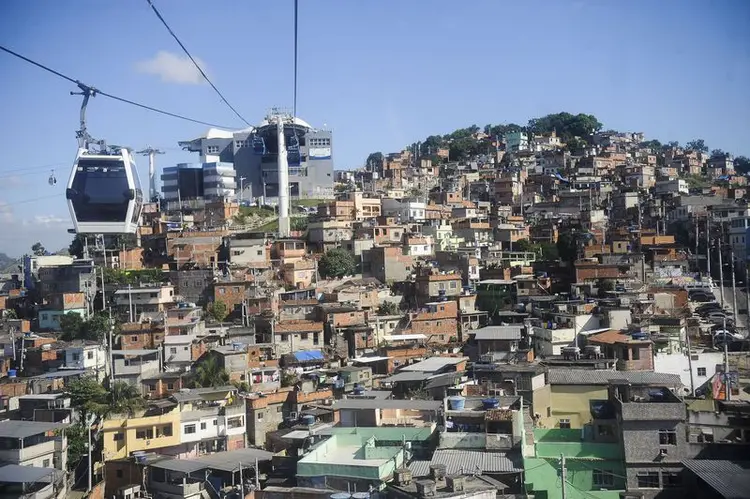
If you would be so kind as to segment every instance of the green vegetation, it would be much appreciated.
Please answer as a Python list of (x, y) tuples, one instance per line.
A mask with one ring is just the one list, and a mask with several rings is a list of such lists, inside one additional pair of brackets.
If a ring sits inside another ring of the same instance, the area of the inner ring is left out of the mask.
[[(60, 325), (62, 332), (62, 339), (66, 341), (77, 339), (103, 342), (107, 336), (110, 326), (110, 320), (108, 315), (100, 312), (85, 320), (80, 314), (71, 312), (62, 315), (60, 319)], [(113, 333), (119, 333), (119, 324), (115, 320)]]
[(113, 386), (109, 389), (99, 383), (95, 377), (89, 376), (68, 383), (66, 390), (71, 399), (71, 406), (80, 412), (82, 422), (87, 423), (94, 417), (105, 417), (111, 414), (122, 414), (132, 417), (137, 411), (145, 406), (145, 402), (142, 398), (136, 386), (121, 381), (115, 382)]
[(586, 138), (601, 130), (603, 126), (595, 116), (582, 113), (575, 115), (565, 112), (561, 112), (534, 119), (529, 120), (528, 127), (529, 133), (536, 134), (547, 134), (555, 131), (562, 141), (566, 142), (575, 137)]
[(400, 313), (400, 309), (398, 304), (394, 302), (389, 301), (385, 301), (378, 307), (377, 312), (378, 315), (396, 315)]
[(694, 139), (696, 140), (689, 141), (686, 145), (686, 149), (698, 152), (708, 152), (709, 148), (705, 144), (704, 139)]
[(327, 200), (321, 199), (309, 198), (301, 198), (292, 200), (291, 205), (294, 206), (312, 207), (316, 207), (320, 204), (324, 203)]
[(560, 257), (559, 251), (556, 244), (546, 242), (540, 243), (532, 243), (525, 238), (514, 243), (514, 250), (528, 252), (532, 252), (538, 255), (543, 261), (557, 261)]
[(326, 252), (321, 258), (319, 262), (318, 268), (321, 274), (324, 278), (339, 277), (347, 275), (351, 275), (355, 273), (357, 265), (354, 254), (342, 248), (335, 248)]
[(247, 207), (242, 205), (239, 209), (239, 215), (246, 217), (250, 217), (254, 216), (261, 217), (267, 217), (275, 215), (275, 210), (272, 208), (251, 206)]
[(271, 233), (274, 232), (278, 232), (279, 226), (278, 219), (275, 219), (257, 228), (256, 231), (261, 232), (267, 232)]
[(46, 254), (46, 251), (44, 247), (41, 243), (42, 242), (36, 242), (31, 248), (32, 251), (34, 256), (42, 256)]
[(703, 189), (707, 188), (711, 186), (711, 182), (706, 178), (702, 176), (698, 175), (688, 175), (684, 177), (684, 178), (688, 185), (689, 189)]
[(213, 302), (208, 304), (207, 308), (207, 312), (210, 317), (217, 322), (222, 322), (227, 317), (229, 313), (228, 306), (222, 300), (217, 300)]
[(104, 275), (105, 283), (116, 283), (122, 285), (138, 285), (142, 283), (160, 283), (167, 282), (169, 275), (160, 269), (149, 269), (131, 270), (104, 268)]
[(208, 356), (198, 363), (193, 374), (193, 382), (196, 387), (218, 387), (227, 385), (229, 382), (229, 375), (219, 364), (218, 359), (214, 356)]
[(739, 156), (735, 158), (734, 163), (735, 169), (737, 173), (744, 175), (750, 172), (750, 159), (744, 156)]

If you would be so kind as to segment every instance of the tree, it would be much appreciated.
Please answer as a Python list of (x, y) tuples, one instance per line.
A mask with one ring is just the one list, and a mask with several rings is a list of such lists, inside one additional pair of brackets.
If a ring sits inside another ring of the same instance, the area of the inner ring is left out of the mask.
[(335, 248), (326, 252), (321, 258), (318, 265), (319, 271), (324, 278), (339, 277), (347, 275), (351, 275), (355, 273), (357, 264), (354, 255), (350, 252), (342, 248)]
[(80, 461), (87, 453), (87, 446), (89, 426), (80, 422), (70, 426), (64, 430), (67, 438), (67, 461), (68, 471), (74, 471)]
[(721, 149), (713, 149), (711, 152), (711, 156), (712, 158), (717, 157), (723, 157), (727, 154)]
[(556, 244), (552, 243), (545, 242), (540, 245), (542, 255), (542, 259), (546, 261), (557, 261), (560, 257), (559, 250)]
[(18, 317), (17, 313), (15, 309), (6, 309), (4, 312), (4, 318), (9, 320), (18, 319)]
[(368, 155), (365, 165), (366, 164), (369, 168), (374, 169), (382, 166), (384, 162), (384, 156), (382, 152), (375, 152)]
[(653, 149), (651, 150), (657, 151), (663, 148), (663, 147), (662, 143), (658, 140), (654, 139), (651, 140), (642, 142), (639, 147)]
[(197, 387), (218, 387), (226, 385), (229, 383), (229, 375), (219, 364), (217, 357), (211, 355), (203, 359), (196, 367), (194, 373), (194, 382)]
[(560, 233), (557, 242), (557, 247), (560, 259), (564, 262), (573, 262), (577, 259), (578, 253), (577, 239), (575, 234), (569, 230)]
[(84, 255), (85, 241), (85, 236), (81, 234), (76, 234), (69, 246), (68, 251), (70, 255), (78, 259), (82, 259)]
[(381, 303), (377, 310), (377, 315), (397, 315), (401, 312), (398, 304), (394, 302), (390, 301), (386, 301)]
[(60, 319), (60, 327), (62, 331), (62, 339), (65, 341), (69, 341), (80, 338), (83, 334), (83, 330), (84, 320), (80, 314), (71, 312), (63, 314)]
[(512, 244), (515, 251), (526, 252), (535, 252), (536, 249), (532, 243), (526, 239), (521, 239)]
[(709, 148), (705, 145), (705, 141), (702, 139), (696, 139), (689, 141), (686, 145), (686, 149), (693, 151), (700, 152), (707, 152)]
[(221, 300), (216, 300), (208, 305), (207, 309), (209, 316), (217, 322), (221, 322), (227, 317), (229, 313), (227, 305)]
[(85, 424), (90, 424), (90, 417), (105, 415), (109, 410), (110, 406), (108, 398), (108, 391), (98, 381), (95, 377), (90, 376), (78, 379), (68, 383), (66, 390), (71, 399), (71, 406), (79, 411), (81, 416), (80, 419)]
[(603, 125), (595, 116), (581, 113), (575, 115), (565, 112), (561, 112), (529, 120), (528, 125), (529, 132), (533, 134), (546, 134), (555, 131), (562, 141), (567, 142), (574, 137), (588, 138), (594, 133), (602, 129)]
[(750, 172), (750, 159), (745, 156), (737, 156), (734, 161), (735, 170), (739, 173), (744, 175)]
[(122, 381), (116, 381), (111, 390), (110, 395), (112, 402), (110, 408), (112, 413), (121, 414), (125, 414), (132, 418), (137, 412), (145, 406), (145, 402), (136, 386)]
[(37, 256), (42, 256), (46, 254), (46, 251), (44, 247), (41, 243), (42, 242), (36, 242), (31, 248), (34, 255)]
[(572, 137), (566, 141), (565, 145), (565, 149), (574, 155), (578, 155), (583, 153), (585, 148), (588, 144), (587, 141), (579, 137)]

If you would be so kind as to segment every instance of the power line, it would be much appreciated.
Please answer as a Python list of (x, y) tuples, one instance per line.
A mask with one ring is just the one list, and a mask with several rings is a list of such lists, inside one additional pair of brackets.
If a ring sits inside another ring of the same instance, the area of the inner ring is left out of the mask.
[(68, 76), (30, 59), (1, 45), (0, 50), (14, 56), (31, 64), (79, 86), (82, 85), (96, 91), (96, 94), (102, 95), (109, 98), (154, 112), (164, 115), (195, 123), (213, 127), (230, 129), (235, 127), (229, 127), (199, 120), (159, 109), (107, 93), (93, 87), (89, 87)]
[(293, 117), (297, 118), (296, 117), (297, 113), (297, 96), (298, 62), (298, 0), (294, 0), (294, 67), (293, 90), (294, 93), (293, 98)]
[(209, 84), (222, 100), (234, 113), (242, 121), (249, 126), (251, 125), (228, 101), (208, 77), (206, 74), (168, 24), (162, 16), (151, 0), (146, 0), (158, 18), (195, 66), (203, 77)]

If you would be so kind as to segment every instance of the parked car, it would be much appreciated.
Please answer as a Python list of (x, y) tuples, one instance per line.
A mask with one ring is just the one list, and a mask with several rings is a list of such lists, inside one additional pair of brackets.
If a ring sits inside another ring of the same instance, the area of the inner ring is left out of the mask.
[(710, 302), (716, 298), (712, 294), (703, 292), (697, 292), (689, 295), (689, 300), (691, 301), (704, 303), (706, 302)]

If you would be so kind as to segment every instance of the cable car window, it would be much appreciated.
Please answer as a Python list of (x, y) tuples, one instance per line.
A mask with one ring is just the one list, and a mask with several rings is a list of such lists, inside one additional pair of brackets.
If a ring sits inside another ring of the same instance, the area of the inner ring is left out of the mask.
[(78, 222), (126, 222), (130, 192), (125, 165), (122, 161), (89, 160), (81, 158), (78, 163), (78, 167), (73, 180), (72, 189), (75, 193), (72, 203)]

